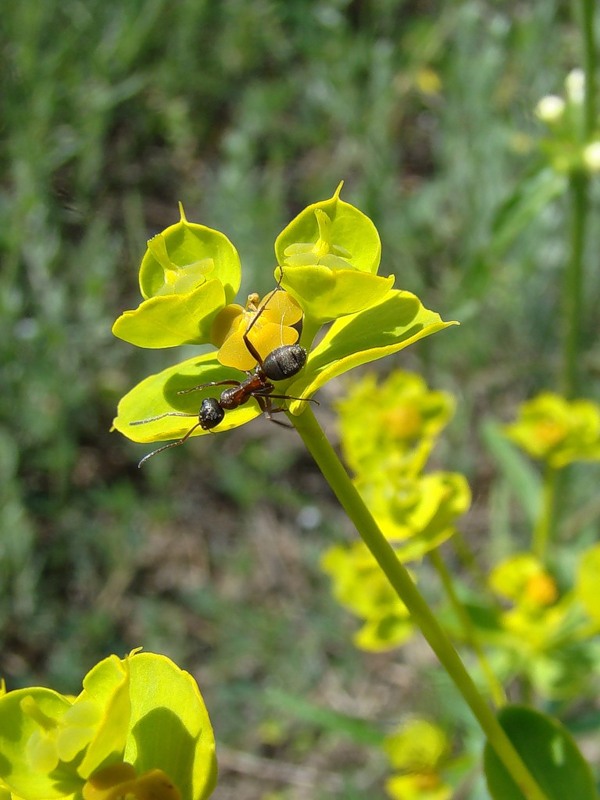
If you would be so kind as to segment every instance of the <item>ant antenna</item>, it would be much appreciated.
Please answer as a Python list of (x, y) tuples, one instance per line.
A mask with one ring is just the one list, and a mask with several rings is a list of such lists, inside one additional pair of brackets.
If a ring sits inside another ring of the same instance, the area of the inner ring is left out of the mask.
[[(171, 442), (156, 449), (145, 456), (138, 462), (138, 469), (142, 467), (143, 464), (156, 455), (168, 449), (183, 445), (197, 428), (201, 426), (201, 421), (199, 421), (180, 439), (174, 442)], [(150, 420), (142, 420), (140, 421), (133, 422), (129, 424), (140, 424)], [(176, 414), (179, 416), (196, 416), (192, 415)], [(164, 414), (163, 416), (176, 415), (174, 414)]]

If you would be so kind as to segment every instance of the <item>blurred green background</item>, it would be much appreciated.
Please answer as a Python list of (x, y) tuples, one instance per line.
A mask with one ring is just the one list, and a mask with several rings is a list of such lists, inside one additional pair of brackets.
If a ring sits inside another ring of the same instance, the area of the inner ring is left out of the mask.
[[(486, 534), (485, 502), (491, 469), (476, 440), (477, 423), (489, 412), (504, 418), (534, 389), (552, 386), (557, 372), (558, 304), (566, 238), (562, 203), (547, 205), (530, 177), (539, 165), (536, 138), (541, 131), (532, 110), (541, 95), (562, 90), (565, 73), (579, 63), (579, 39), (568, 4), (464, 0), (442, 3), (389, 0), (127, 0), (50, 0), (5, 4), (0, 22), (2, 77), (0, 220), (0, 370), (0, 671), (11, 688), (35, 682), (74, 692), (87, 669), (111, 651), (122, 655), (137, 645), (166, 653), (198, 677), (222, 747), (219, 798), (381, 798), (385, 759), (362, 745), (372, 733), (318, 714), (317, 706), (383, 723), (397, 719), (406, 693), (416, 700), (410, 654), (367, 657), (349, 643), (354, 623), (333, 601), (317, 563), (323, 548), (348, 528), (296, 437), (262, 420), (228, 435), (204, 438), (163, 454), (138, 471), (136, 462), (147, 450), (108, 432), (117, 401), (137, 380), (178, 360), (181, 353), (139, 350), (111, 337), (112, 320), (138, 303), (137, 271), (147, 238), (178, 219), (177, 202), (183, 201), (188, 219), (223, 230), (236, 245), (245, 269), (242, 295), (272, 287), (274, 237), (304, 205), (330, 196), (344, 178), (344, 198), (372, 216), (383, 238), (383, 273), (396, 273), (396, 286), (416, 292), (426, 306), (463, 323), (386, 363), (423, 372), (434, 387), (456, 392), (460, 410), (440, 456), (446, 468), (465, 471), (475, 489), (477, 501), (466, 532), (476, 539)], [(345, 389), (342, 381), (322, 393), (319, 416), (335, 438), (331, 400)], [(599, 296), (598, 276), (588, 276), (589, 308)], [(585, 367), (597, 372), (600, 354), (589, 344)], [(583, 325), (588, 339), (594, 332), (592, 315)]]

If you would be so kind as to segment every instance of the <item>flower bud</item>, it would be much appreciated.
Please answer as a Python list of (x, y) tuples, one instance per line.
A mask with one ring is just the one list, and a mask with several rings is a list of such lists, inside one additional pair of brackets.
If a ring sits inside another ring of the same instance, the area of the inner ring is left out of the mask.
[(592, 173), (596, 173), (600, 172), (600, 140), (596, 140), (586, 146), (583, 151), (583, 161), (586, 168)]
[(550, 124), (557, 122), (562, 118), (564, 111), (566, 105), (564, 99), (557, 95), (546, 95), (540, 99), (535, 109), (535, 113), (538, 118), (545, 123)]
[(568, 99), (575, 104), (582, 104), (584, 99), (585, 85), (585, 72), (581, 69), (573, 69), (567, 76), (565, 83)]

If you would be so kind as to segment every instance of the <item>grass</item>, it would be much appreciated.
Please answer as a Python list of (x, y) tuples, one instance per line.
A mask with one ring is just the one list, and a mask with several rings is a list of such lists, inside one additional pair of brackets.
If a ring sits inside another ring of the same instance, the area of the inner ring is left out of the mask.
[[(147, 237), (177, 219), (177, 200), (183, 200), (188, 218), (221, 229), (236, 243), (248, 277), (242, 291), (271, 287), (274, 236), (302, 206), (330, 195), (344, 177), (344, 196), (371, 216), (383, 235), (384, 269), (446, 318), (460, 318), (463, 326), (409, 351), (397, 364), (425, 372), (432, 384), (458, 393), (461, 412), (449, 436), (445, 466), (467, 472), (475, 487), (483, 486), (490, 467), (472, 432), (485, 415), (507, 416), (507, 409), (557, 374), (558, 273), (565, 258), (564, 214), (560, 204), (544, 204), (544, 185), (534, 194), (526, 173), (535, 163), (533, 105), (542, 94), (560, 89), (566, 70), (578, 64), (578, 41), (562, 3), (502, 5), (482, 0), (459, 0), (443, 7), (390, 0), (379, 2), (245, 2), (52, 0), (43, 4), (9, 4), (0, 28), (3, 73), (0, 208), (0, 337), (2, 388), (0, 399), (0, 670), (11, 687), (37, 682), (74, 692), (85, 669), (109, 652), (123, 653), (138, 645), (166, 652), (198, 675), (220, 740), (230, 748), (223, 782), (215, 798), (380, 797), (384, 763), (344, 731), (277, 704), (268, 692), (283, 687), (287, 695), (368, 719), (381, 728), (402, 714), (402, 683), (416, 656), (364, 657), (349, 644), (352, 623), (334, 604), (317, 562), (325, 543), (344, 535), (344, 525), (295, 438), (264, 424), (165, 453), (138, 474), (140, 449), (107, 432), (118, 399), (137, 379), (172, 362), (174, 354), (138, 351), (112, 338), (109, 326), (122, 309), (137, 305), (136, 271)], [(274, 778), (271, 796), (261, 781), (260, 761), (243, 761), (240, 752), (307, 767), (290, 782)], [(597, 372), (592, 315), (584, 319), (588, 365)], [(320, 774), (336, 775), (321, 795), (316, 787)], [(598, 295), (598, 278), (590, 275), (589, 309)], [(322, 393), (322, 414), (327, 421), (330, 394)], [(471, 535), (486, 533), (473, 521)]]

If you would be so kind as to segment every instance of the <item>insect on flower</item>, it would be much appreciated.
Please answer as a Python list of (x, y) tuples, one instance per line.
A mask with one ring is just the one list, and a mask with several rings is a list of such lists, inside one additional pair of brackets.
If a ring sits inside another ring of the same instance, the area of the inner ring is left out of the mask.
[(185, 394), (214, 386), (227, 386), (218, 397), (209, 397), (202, 400), (198, 414), (173, 411), (129, 423), (133, 425), (144, 424), (170, 416), (187, 417), (198, 417), (198, 420), (181, 439), (162, 446), (142, 458), (138, 465), (139, 468), (150, 458), (164, 450), (184, 444), (196, 429), (211, 430), (221, 423), (225, 415), (225, 411), (234, 409), (254, 398), (262, 411), (269, 420), (286, 427), (290, 426), (273, 418), (272, 414), (284, 411), (282, 407), (272, 406), (272, 400), (299, 400), (304, 399), (285, 394), (274, 393), (275, 387), (274, 382), (285, 380), (297, 375), (303, 368), (307, 359), (307, 351), (300, 344), (283, 345), (274, 349), (263, 359), (249, 337), (250, 332), (260, 318), (274, 294), (281, 290), (278, 284), (254, 316), (243, 334), (243, 342), (248, 351), (256, 361), (256, 366), (242, 382), (232, 379), (205, 383), (186, 389), (181, 390), (178, 394)]

